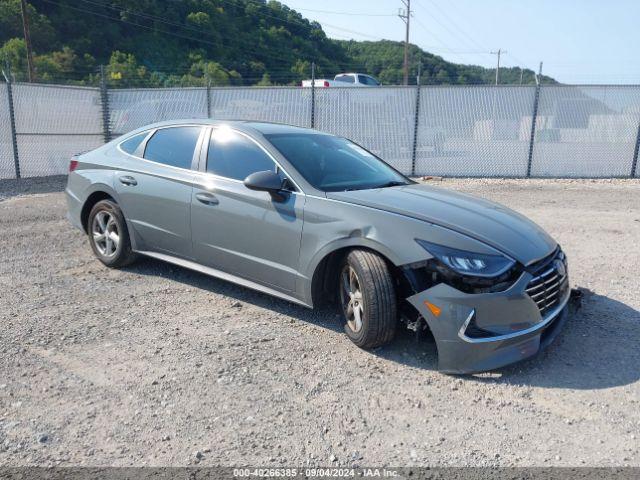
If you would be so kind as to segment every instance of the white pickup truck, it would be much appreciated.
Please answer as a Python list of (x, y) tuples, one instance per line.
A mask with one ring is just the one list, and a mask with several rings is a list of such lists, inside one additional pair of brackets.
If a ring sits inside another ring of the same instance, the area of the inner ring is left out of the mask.
[[(343, 73), (335, 76), (333, 80), (323, 79), (315, 79), (315, 87), (374, 87), (381, 86), (380, 82), (370, 75), (359, 73)], [(312, 87), (312, 79), (308, 80), (303, 80), (301, 86), (304, 87)]]

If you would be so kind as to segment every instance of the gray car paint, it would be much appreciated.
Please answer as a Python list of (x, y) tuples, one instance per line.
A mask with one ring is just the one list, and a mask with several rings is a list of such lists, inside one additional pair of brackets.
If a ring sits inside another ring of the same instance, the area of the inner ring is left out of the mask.
[[(200, 263), (291, 292), (295, 291), (299, 263), (298, 259), (303, 225), (304, 195), (291, 194), (282, 202), (274, 202), (266, 192), (251, 191), (240, 182), (199, 173), (194, 186), (191, 211), (194, 257)], [(214, 195), (216, 204), (203, 204), (196, 198), (199, 193)]]
[[(305, 129), (275, 124), (248, 122), (219, 122), (207, 120), (185, 120), (159, 123), (141, 128), (79, 157), (79, 168), (69, 175), (67, 190), (69, 217), (74, 225), (81, 227), (82, 206), (93, 192), (106, 192), (122, 207), (136, 251), (220, 277), (312, 307), (312, 281), (318, 265), (329, 254), (341, 248), (369, 248), (378, 252), (398, 267), (424, 261), (433, 257), (414, 241), (419, 239), (477, 253), (495, 253), (495, 248), (526, 266), (552, 253), (558, 245), (541, 228), (521, 215), (495, 203), (439, 188), (416, 184), (391, 188), (325, 193), (312, 187), (262, 135), (270, 133)], [(536, 305), (523, 291), (531, 275), (525, 272), (511, 288), (501, 293), (468, 295), (444, 284), (439, 284), (408, 299), (426, 320), (437, 343), (440, 370), (450, 372), (468, 372), (495, 368), (532, 355), (540, 350), (540, 333), (534, 326), (544, 324)], [(268, 193), (251, 191), (240, 182), (215, 176), (205, 171), (206, 146), (210, 130), (224, 124), (246, 135), (263, 147), (297, 187), (283, 202), (274, 201)], [(117, 147), (121, 142), (137, 133), (178, 125), (202, 125), (203, 129), (191, 170), (168, 167), (139, 158), (141, 150), (130, 156)], [(456, 335), (472, 308), (476, 311), (478, 324), (498, 331), (534, 327), (528, 334), (504, 341), (470, 344)], [(443, 314), (436, 318), (423, 304), (426, 299), (441, 306)], [(213, 195), (217, 201), (212, 204), (202, 204), (197, 194)], [(133, 176), (138, 185), (124, 185), (119, 181), (122, 176)], [(565, 297), (559, 315), (564, 316)]]
[(479, 198), (426, 185), (410, 185), (402, 187), (327, 193), (328, 197), (405, 215), (445, 227), (464, 234), (490, 245), (526, 265), (547, 255), (556, 248), (556, 242), (543, 230), (529, 219), (501, 205)]

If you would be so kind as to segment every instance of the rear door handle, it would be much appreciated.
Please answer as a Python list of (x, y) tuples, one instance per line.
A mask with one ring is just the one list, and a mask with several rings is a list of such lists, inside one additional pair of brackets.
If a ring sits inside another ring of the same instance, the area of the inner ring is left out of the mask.
[(137, 185), (137, 181), (134, 177), (130, 176), (122, 176), (118, 178), (120, 179), (119, 180), (122, 184), (131, 186), (135, 186)]
[(206, 205), (217, 205), (219, 202), (217, 198), (212, 194), (208, 193), (197, 193), (195, 196), (197, 200)]

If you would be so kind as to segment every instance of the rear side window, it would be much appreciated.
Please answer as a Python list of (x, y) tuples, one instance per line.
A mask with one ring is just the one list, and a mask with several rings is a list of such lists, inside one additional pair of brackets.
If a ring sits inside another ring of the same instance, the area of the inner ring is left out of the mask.
[(196, 126), (190, 126), (188, 127), (175, 127), (160, 129), (148, 140), (143, 158), (159, 163), (175, 167), (190, 169), (194, 152), (201, 128)]
[(120, 144), (120, 148), (125, 152), (132, 156), (139, 146), (149, 133), (145, 132), (134, 136), (126, 140)]
[(355, 83), (355, 78), (351, 75), (339, 75), (335, 77), (335, 80), (338, 81), (349, 83)]
[(244, 136), (227, 128), (221, 128), (212, 132), (207, 158), (207, 171), (219, 176), (242, 181), (251, 174), (260, 171), (275, 171), (275, 163), (262, 149), (251, 140)]

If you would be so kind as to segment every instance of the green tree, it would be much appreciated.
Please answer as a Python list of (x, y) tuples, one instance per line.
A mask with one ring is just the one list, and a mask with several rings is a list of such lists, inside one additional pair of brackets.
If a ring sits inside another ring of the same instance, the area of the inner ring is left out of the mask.
[(4, 43), (4, 44), (0, 49), (0, 61), (4, 66), (4, 62), (8, 62), (10, 68), (13, 76), (17, 81), (22, 81), (26, 79), (27, 64), (26, 57), (26, 47), (23, 39), (13, 38)]
[[(32, 0), (28, 5), (36, 64), (46, 77), (90, 82), (95, 76), (94, 65), (107, 64), (110, 84), (125, 86), (168, 86), (184, 84), (204, 85), (205, 71), (217, 85), (249, 85), (261, 82), (267, 73), (272, 84), (296, 84), (310, 76), (310, 64), (315, 61), (318, 76), (331, 76), (343, 71), (359, 71), (377, 76), (384, 84), (400, 84), (403, 76), (403, 42), (385, 40), (376, 42), (340, 41), (328, 38), (319, 23), (307, 20), (298, 12), (275, 0), (104, 0), (97, 1), (58, 0), (52, 1)], [(478, 66), (453, 64), (414, 45), (410, 45), (411, 68), (410, 83), (415, 83), (418, 63), (422, 65), (425, 79), (430, 83), (493, 83), (493, 71)], [(19, 44), (6, 42), (22, 38), (20, 0), (0, 0), (0, 45), (4, 45), (19, 75), (23, 70), (24, 56)], [(500, 72), (504, 83), (520, 83), (520, 68), (506, 68)], [(523, 83), (534, 83), (534, 73), (525, 69)], [(545, 84), (554, 81), (544, 77)]]
[(271, 81), (271, 79), (268, 73), (264, 73), (261, 80), (257, 83), (257, 86), (271, 86), (273, 85)]
[(106, 75), (108, 83), (115, 86), (122, 87), (145, 86), (145, 82), (148, 78), (148, 73), (146, 67), (138, 65), (135, 56), (131, 54), (121, 52), (116, 50), (112, 54), (106, 69)]
[(202, 12), (192, 12), (187, 15), (187, 22), (195, 26), (204, 28), (210, 25), (211, 20), (209, 14)]
[[(44, 15), (38, 13), (34, 7), (28, 3), (27, 10), (30, 22), (30, 29), (33, 48), (37, 51), (44, 51), (51, 48), (56, 48), (56, 33), (49, 19)], [(0, 44), (5, 42), (12, 38), (23, 38), (23, 33), (20, 0), (0, 0)]]

